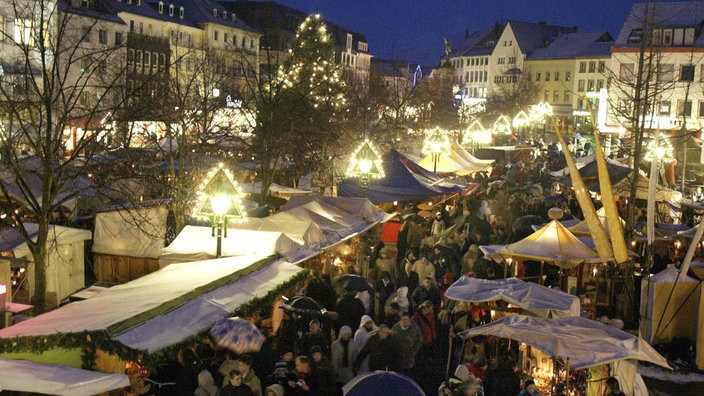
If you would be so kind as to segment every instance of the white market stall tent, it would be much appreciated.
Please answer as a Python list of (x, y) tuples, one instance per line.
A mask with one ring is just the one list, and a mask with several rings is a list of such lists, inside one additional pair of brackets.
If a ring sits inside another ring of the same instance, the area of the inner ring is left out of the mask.
[[(304, 252), (303, 247), (292, 240), (281, 232), (244, 230), (233, 228), (228, 228), (226, 238), (222, 237), (222, 257), (242, 256), (259, 254), (272, 255), (278, 253), (284, 256), (290, 261), (297, 261), (311, 252)], [(212, 227), (186, 225), (168, 247), (162, 248), (159, 258), (159, 267), (162, 268), (170, 264), (212, 259), (216, 258), (216, 238), (212, 236)]]
[[(85, 241), (91, 239), (92, 232), (86, 230), (55, 225), (50, 225), (47, 243), (47, 283), (46, 290), (50, 305), (56, 305), (76, 291), (85, 287), (85, 268), (84, 255)], [(18, 232), (13, 229), (5, 229), (0, 232), (0, 251), (12, 253), (15, 258), (23, 258), (30, 261), (27, 271), (30, 296), (34, 296), (34, 268), (33, 257), (26, 244)], [(36, 240), (38, 226), (34, 223), (25, 223), (24, 227), (32, 239)]]
[(11, 391), (29, 392), (56, 395), (75, 396), (89, 396), (125, 387), (130, 385), (128, 377), (124, 374), (107, 374), (69, 367), (61, 365), (43, 364), (21, 360), (12, 360), (0, 358), (0, 391), (6, 390)]
[[(636, 382), (636, 361), (645, 361), (671, 370), (667, 360), (643, 339), (608, 325), (582, 317), (546, 318), (539, 318), (522, 315), (515, 315), (505, 317), (493, 322), (464, 331), (460, 335), (465, 338), (481, 335), (488, 335), (515, 340), (536, 348), (547, 354), (554, 359), (569, 360), (569, 366), (577, 370), (607, 364), (612, 364), (613, 370), (609, 375), (617, 377), (626, 395), (647, 394), (634, 390)], [(598, 386), (592, 377), (587, 386)]]
[(640, 335), (649, 342), (655, 344), (671, 342), (675, 337), (685, 337), (692, 342), (696, 342), (698, 322), (692, 319), (697, 317), (699, 310), (699, 289), (701, 285), (699, 281), (683, 274), (672, 265), (659, 273), (643, 278), (641, 285), (640, 298)]
[(553, 289), (530, 282), (525, 282), (516, 278), (489, 280), (462, 276), (446, 290), (445, 297), (453, 300), (477, 303), (493, 301), (504, 301), (514, 306), (522, 309), (525, 313), (540, 317), (548, 318), (580, 316), (580, 303), (578, 297)]

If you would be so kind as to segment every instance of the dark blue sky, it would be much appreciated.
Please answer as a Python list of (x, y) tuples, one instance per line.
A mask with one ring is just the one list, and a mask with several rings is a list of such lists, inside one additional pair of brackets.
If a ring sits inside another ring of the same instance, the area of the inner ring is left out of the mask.
[(308, 13), (319, 13), (326, 19), (366, 35), (371, 53), (376, 57), (404, 59), (426, 65), (435, 65), (443, 52), (443, 38), (454, 38), (455, 44), (463, 40), (467, 29), (471, 32), (499, 21), (518, 20), (533, 22), (544, 20), (550, 23), (571, 26), (578, 25), (580, 31), (587, 32), (605, 30), (616, 36), (632, 4), (643, 2), (643, 0), (411, 0), (404, 1), (395, 0), (273, 0)]

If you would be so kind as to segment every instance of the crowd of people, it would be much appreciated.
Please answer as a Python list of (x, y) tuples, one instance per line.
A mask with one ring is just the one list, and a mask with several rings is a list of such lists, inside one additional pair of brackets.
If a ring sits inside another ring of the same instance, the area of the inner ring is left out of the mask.
[[(395, 371), (411, 378), (429, 395), (494, 396), (538, 395), (533, 379), (521, 375), (518, 362), (518, 345), (488, 336), (462, 340), (454, 335), (464, 330), (491, 321), (489, 313), (479, 305), (449, 300), (443, 294), (461, 275), (491, 279), (503, 277), (504, 267), (481, 257), (480, 245), (514, 242), (524, 236), (508, 225), (517, 217), (530, 214), (544, 217), (550, 204), (543, 199), (542, 190), (551, 187), (546, 174), (549, 169), (559, 165), (557, 157), (546, 156), (540, 160), (517, 166), (497, 167), (491, 175), (477, 175), (475, 180), (485, 185), (479, 193), (453, 202), (434, 206), (430, 220), (417, 215), (416, 202), (409, 205), (401, 215), (402, 222), (396, 244), (387, 247), (376, 234), (361, 240), (353, 248), (354, 260), (343, 271), (367, 278), (372, 290), (333, 287), (330, 272), (311, 269), (304, 286), (299, 293), (318, 302), (323, 309), (318, 316), (284, 310), (283, 322), (268, 337), (258, 354), (236, 356), (231, 352), (217, 348), (207, 339), (195, 346), (181, 350), (177, 360), (159, 369), (159, 382), (150, 382), (131, 377), (133, 394), (158, 394), (162, 384), (172, 381), (174, 385), (163, 385), (166, 394), (207, 396), (250, 395), (260, 396), (339, 395), (343, 386), (359, 374), (381, 370)], [(566, 213), (579, 211), (573, 196), (565, 195), (561, 205)], [(550, 269), (545, 267), (546, 283), (551, 283)], [(493, 182), (500, 182), (504, 188), (495, 189)]]

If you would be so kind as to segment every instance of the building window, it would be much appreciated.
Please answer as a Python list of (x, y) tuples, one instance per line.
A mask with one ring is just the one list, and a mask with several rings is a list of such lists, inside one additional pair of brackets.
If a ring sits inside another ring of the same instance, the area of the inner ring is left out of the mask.
[(508, 64), (515, 64), (516, 62), (516, 57), (509, 57), (508, 60)]
[(153, 27), (152, 24), (148, 24), (147, 27), (147, 33), (146, 31), (147, 36), (151, 36), (153, 31)]
[(255, 47), (254, 40), (252, 39), (250, 39), (250, 49), (253, 49)]
[(540, 81), (541, 79), (541, 74), (540, 72), (536, 72), (536, 81)]
[(550, 97), (550, 91), (546, 90), (544, 93), (544, 101), (547, 102), (549, 101)]
[(659, 72), (660, 70), (659, 76), (660, 80), (664, 82), (670, 82), (674, 81), (674, 64), (661, 64), (660, 67)]
[(586, 71), (586, 62), (580, 62), (579, 67), (579, 72), (581, 73), (585, 73)]
[(596, 72), (596, 62), (594, 61), (590, 61), (589, 64), (589, 73), (593, 73)]
[(500, 65), (506, 64), (505, 63), (505, 57), (500, 57), (499, 59), (498, 57), (498, 62), (496, 62)]
[(180, 19), (184, 19), (184, 16), (185, 12), (184, 7), (180, 7), (179, 10), (179, 17)]
[(597, 91), (599, 91), (604, 88), (604, 80), (597, 80)]
[(91, 42), (91, 40), (90, 33), (91, 29), (89, 26), (85, 27), (85, 25), (82, 29), (82, 36), (81, 41), (86, 42)]
[(98, 32), (99, 34), (99, 43), (102, 44), (107, 44), (108, 39), (107, 38), (108, 34), (107, 30), (100, 29)]
[(175, 5), (171, 4), (169, 6), (169, 16), (172, 16), (173, 18), (174, 12), (174, 6)]
[(578, 80), (578, 92), (584, 92), (585, 88), (585, 80)]
[(159, 14), (163, 14), (164, 9), (164, 5), (163, 1), (159, 1), (158, 6), (158, 10)]
[(554, 75), (554, 81), (559, 81), (560, 79), (560, 74), (559, 72), (555, 72)]
[(564, 96), (564, 102), (569, 103), (570, 101), (570, 92), (569, 90), (565, 90), (564, 93), (563, 98)]
[(134, 20), (130, 20), (130, 32), (134, 33), (135, 31), (135, 22)]
[(553, 101), (554, 103), (558, 103), (559, 101), (559, 91), (555, 90), (553, 93)]
[(601, 73), (605, 73), (605, 61), (599, 61), (598, 66), (598, 72)]
[(219, 32), (216, 30), (214, 30), (214, 41), (218, 41), (219, 37)]
[(677, 116), (681, 117), (682, 116), (689, 117), (691, 116), (692, 108), (692, 102), (693, 101), (689, 100), (685, 103), (683, 100), (678, 100)]
[(570, 71), (566, 71), (565, 76), (565, 81), (570, 81), (571, 79), (571, 73)]
[(681, 68), (680, 81), (687, 82), (693, 82), (694, 80), (695, 69), (693, 65), (682, 65)]
[(545, 81), (550, 81), (550, 72), (545, 72)]
[(699, 118), (704, 118), (704, 101), (700, 101), (699, 104), (699, 112), (698, 114)]
[(224, 33), (223, 38), (223, 43), (228, 43), (228, 39), (229, 39), (228, 33)]
[(622, 63), (620, 66), (620, 73), (619, 75), (621, 80), (626, 81), (633, 81), (634, 75), (634, 64), (632, 63)]
[(587, 85), (587, 92), (591, 92), (595, 91), (595, 84), (594, 80), (588, 80)]
[(115, 46), (121, 45), (122, 43), (122, 32), (115, 32), (115, 37), (114, 35), (115, 42)]
[(218, 11), (215, 7), (213, 10), (213, 14), (216, 18), (218, 15)]
[(671, 102), (669, 101), (661, 101), (659, 107), (659, 115), (662, 116), (669, 116), (671, 111)]

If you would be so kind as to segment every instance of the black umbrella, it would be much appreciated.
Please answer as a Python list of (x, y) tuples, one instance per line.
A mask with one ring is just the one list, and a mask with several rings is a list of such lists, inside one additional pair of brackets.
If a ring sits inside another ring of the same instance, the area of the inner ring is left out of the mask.
[(310, 297), (304, 296), (295, 296), (289, 299), (284, 297), (285, 302), (279, 307), (288, 312), (306, 316), (323, 316), (326, 311), (322, 305)]
[(536, 225), (541, 225), (545, 223), (545, 221), (542, 217), (534, 215), (527, 215), (520, 217), (513, 223), (511, 228), (514, 233), (519, 233), (526, 230), (530, 230), (532, 232), (531, 226)]
[(340, 286), (346, 289), (357, 291), (369, 291), (370, 295), (374, 293), (373, 285), (364, 278), (358, 275), (350, 274), (344, 274), (336, 277), (332, 279), (332, 285)]

